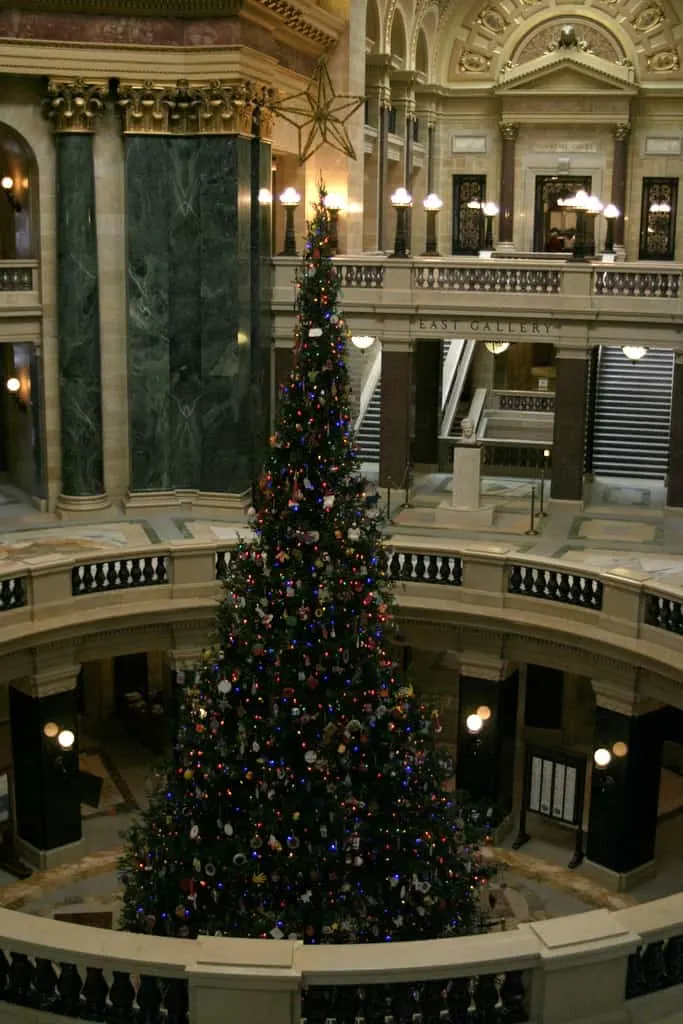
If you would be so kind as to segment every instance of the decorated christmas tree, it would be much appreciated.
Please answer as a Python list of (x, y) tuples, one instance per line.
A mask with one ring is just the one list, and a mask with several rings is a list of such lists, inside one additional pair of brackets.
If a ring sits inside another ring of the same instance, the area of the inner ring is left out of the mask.
[(473, 820), (444, 784), (453, 769), (439, 744), (440, 716), (417, 699), (409, 682), (400, 679), (391, 653), (392, 603), (379, 521), (367, 505), (352, 436), (345, 351), (347, 329), (338, 309), (339, 278), (330, 257), (329, 225), (322, 189), (308, 233), (298, 294), (294, 366), (281, 397), (279, 418), (253, 516), (253, 537), (243, 540), (230, 556), (212, 649), (185, 683), (173, 760), (149, 806), (130, 832), (122, 865), (125, 928), (192, 938), (199, 934), (302, 939), (307, 943), (385, 942), (467, 934), (479, 929), (479, 866)]

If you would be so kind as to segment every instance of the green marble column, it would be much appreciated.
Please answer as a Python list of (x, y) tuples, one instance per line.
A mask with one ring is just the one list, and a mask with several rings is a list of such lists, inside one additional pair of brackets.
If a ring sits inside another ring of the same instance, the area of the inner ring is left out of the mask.
[(263, 307), (264, 283), (254, 293), (253, 272), (256, 258), (252, 227), (252, 140), (239, 136), (218, 135), (186, 137), (131, 135), (126, 137), (126, 183), (127, 205), (129, 398), (131, 446), (131, 490), (135, 492), (192, 490), (207, 493), (238, 494), (249, 490), (254, 470), (254, 402), (263, 385), (261, 368), (253, 380), (254, 310)]
[(272, 325), (270, 308), (266, 298), (272, 291), (272, 197), (271, 193), (272, 177), (272, 149), (270, 143), (255, 138), (252, 142), (252, 195), (251, 199), (252, 221), (251, 229), (252, 249), (251, 299), (252, 337), (251, 403), (252, 419), (252, 482), (257, 482), (264, 464), (270, 431), (270, 397), (273, 391), (270, 380), (271, 367)]
[(93, 158), (94, 124), (104, 105), (97, 87), (77, 83), (50, 87), (46, 103), (47, 115), (54, 122), (56, 150), (57, 260), (57, 310), (60, 389), (62, 483), (59, 505), (66, 509), (102, 507), (108, 503), (105, 496), (103, 470), (99, 293), (95, 183)]

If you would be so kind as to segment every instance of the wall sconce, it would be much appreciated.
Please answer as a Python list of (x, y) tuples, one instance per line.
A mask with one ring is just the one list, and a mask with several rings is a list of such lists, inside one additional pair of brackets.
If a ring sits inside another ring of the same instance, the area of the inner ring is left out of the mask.
[(73, 747), (75, 743), (75, 735), (73, 731), (69, 729), (62, 729), (56, 722), (47, 722), (43, 729), (43, 733), (47, 738), (55, 740), (62, 751), (70, 751)]
[(443, 206), (443, 201), (437, 194), (431, 193), (423, 199), (423, 205), (426, 212), (426, 240), (424, 256), (438, 256), (436, 232), (436, 219), (437, 215)]
[(279, 197), (281, 205), (285, 208), (286, 216), (284, 246), (281, 256), (297, 256), (294, 226), (294, 212), (301, 202), (301, 197), (297, 190), (292, 187), (287, 187)]
[(13, 210), (17, 213), (21, 212), (22, 207), (16, 198), (14, 190), (14, 181), (12, 177), (8, 175), (4, 175), (0, 180), (0, 186), (4, 192), (7, 199)]
[(485, 724), (491, 717), (492, 713), (490, 707), (483, 705), (477, 708), (475, 712), (470, 714), (466, 717), (465, 724), (467, 731), (474, 736), (478, 736), (481, 732)]
[(494, 356), (502, 354), (508, 350), (510, 346), (510, 343), (499, 341), (492, 341), (490, 342), (484, 342), (485, 349)]
[(413, 200), (409, 192), (403, 187), (399, 187), (392, 195), (390, 201), (392, 206), (396, 211), (396, 228), (393, 257), (406, 258), (408, 254), (407, 223), (407, 217), (408, 211), (412, 206)]
[(375, 338), (371, 336), (351, 336), (351, 341), (355, 348), (364, 353), (374, 344)]
[(6, 380), (5, 385), (8, 392), (17, 403), (20, 409), (23, 411), (27, 410), (30, 404), (30, 385), (28, 379), (23, 379), (16, 376), (11, 376)]
[(611, 254), (614, 250), (614, 225), (615, 221), (620, 215), (620, 210), (612, 203), (608, 203), (603, 210), (603, 215), (607, 222), (604, 251)]
[(644, 346), (622, 346), (622, 352), (627, 359), (634, 364), (644, 358), (648, 351), (648, 348)]
[(338, 230), (339, 218), (339, 213), (344, 207), (344, 202), (342, 198), (334, 193), (330, 193), (324, 198), (323, 202), (329, 214), (329, 227), (330, 247), (333, 256), (339, 252)]
[(593, 758), (595, 766), (600, 769), (605, 769), (612, 762), (612, 753), (605, 747), (598, 747), (593, 754)]

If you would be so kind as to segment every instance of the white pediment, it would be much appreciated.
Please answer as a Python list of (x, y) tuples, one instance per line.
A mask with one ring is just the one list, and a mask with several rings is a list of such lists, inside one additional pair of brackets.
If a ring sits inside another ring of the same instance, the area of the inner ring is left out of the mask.
[(632, 95), (637, 91), (634, 82), (634, 72), (632, 66), (613, 63), (578, 48), (556, 49), (521, 65), (508, 64), (500, 70), (496, 93), (515, 94), (544, 92), (559, 95), (596, 94), (604, 96), (618, 94)]

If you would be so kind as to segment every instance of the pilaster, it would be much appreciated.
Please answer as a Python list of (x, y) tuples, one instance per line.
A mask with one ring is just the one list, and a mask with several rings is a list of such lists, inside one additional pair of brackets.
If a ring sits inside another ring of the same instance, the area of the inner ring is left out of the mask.
[(408, 343), (394, 343), (382, 340), (382, 364), (381, 368), (382, 400), (380, 419), (380, 487), (403, 488), (410, 459), (412, 387), (412, 346)]
[(569, 503), (578, 511), (583, 508), (583, 491), (584, 459), (589, 352), (583, 349), (564, 348), (556, 352), (556, 388), (553, 445), (553, 458), (551, 484), (551, 501)]

